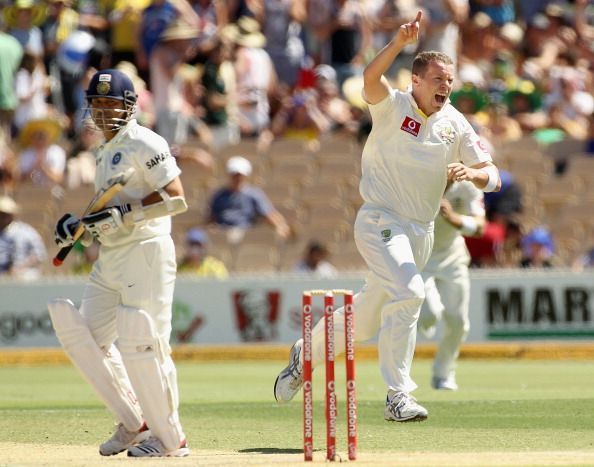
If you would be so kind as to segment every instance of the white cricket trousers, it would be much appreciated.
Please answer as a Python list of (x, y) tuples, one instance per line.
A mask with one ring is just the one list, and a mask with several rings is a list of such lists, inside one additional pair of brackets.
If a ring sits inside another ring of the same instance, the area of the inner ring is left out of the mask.
[(116, 320), (116, 312), (119, 305), (145, 310), (152, 318), (165, 353), (169, 353), (169, 340), (171, 332), (172, 305), (176, 270), (176, 264), (174, 244), (170, 236), (162, 236), (117, 247), (101, 247), (99, 257), (95, 263), (83, 295), (80, 311), (84, 317), (93, 336), (98, 345), (107, 349), (117, 339)]
[(437, 350), (433, 365), (433, 376), (439, 378), (454, 377), (456, 362), (460, 348), (470, 329), (469, 314), (470, 283), (468, 267), (469, 261), (469, 255), (463, 243), (450, 250), (452, 254), (442, 259), (432, 256), (422, 274), (425, 281), (426, 299), (422, 307), (419, 321), (426, 328), (437, 324), (438, 320), (443, 319), (443, 333), (438, 344)]
[[(359, 251), (370, 269), (365, 285), (354, 297), (355, 327), (355, 341), (365, 341), (375, 337), (379, 329), (378, 353), (381, 373), (388, 388), (397, 391), (410, 392), (418, 387), (409, 376), (416, 342), (416, 325), (425, 295), (423, 280), (419, 272), (427, 263), (433, 244), (433, 224), (426, 226), (415, 223), (396, 214), (364, 204), (356, 217), (354, 237)], [(315, 325), (312, 333), (313, 365), (321, 364), (324, 360), (324, 318)], [(344, 310), (342, 306), (334, 312), (335, 334), (335, 352), (338, 356), (345, 351), (344, 332)]]

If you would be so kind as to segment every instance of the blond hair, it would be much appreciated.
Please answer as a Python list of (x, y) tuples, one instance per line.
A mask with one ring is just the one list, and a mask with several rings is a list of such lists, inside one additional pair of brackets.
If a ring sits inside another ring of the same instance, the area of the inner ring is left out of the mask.
[(415, 74), (421, 76), (424, 74), (429, 64), (434, 61), (447, 65), (451, 65), (455, 62), (446, 54), (441, 52), (435, 51), (423, 51), (416, 55), (412, 65), (412, 74)]

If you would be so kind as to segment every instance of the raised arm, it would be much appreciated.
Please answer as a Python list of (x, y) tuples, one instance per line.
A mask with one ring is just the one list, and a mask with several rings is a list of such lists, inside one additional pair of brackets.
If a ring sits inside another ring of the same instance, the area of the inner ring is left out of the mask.
[(398, 29), (395, 36), (375, 57), (366, 67), (363, 74), (364, 80), (364, 91), (367, 102), (371, 104), (376, 104), (383, 100), (389, 93), (390, 87), (386, 79), (383, 75), (389, 68), (404, 47), (418, 41), (419, 32), (422, 15), (422, 11), (418, 11), (416, 18), (411, 22), (401, 25)]

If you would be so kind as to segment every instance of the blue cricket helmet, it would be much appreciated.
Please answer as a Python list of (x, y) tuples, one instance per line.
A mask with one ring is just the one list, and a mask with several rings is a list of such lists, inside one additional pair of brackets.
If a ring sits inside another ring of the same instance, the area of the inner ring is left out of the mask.
[(86, 95), (87, 99), (104, 97), (116, 99), (124, 101), (129, 100), (135, 103), (137, 98), (131, 79), (124, 73), (116, 69), (107, 69), (96, 72), (92, 78), (86, 91)]
[[(136, 110), (137, 95), (136, 95), (132, 81), (126, 74), (116, 69), (104, 69), (96, 72), (90, 81), (86, 91), (87, 105), (87, 109), (98, 128), (103, 131), (108, 130), (117, 131), (129, 121), (133, 117)], [(118, 100), (123, 103), (123, 108), (118, 110), (119, 116), (106, 116), (106, 112), (110, 109), (101, 109), (91, 105), (94, 98), (108, 98)]]

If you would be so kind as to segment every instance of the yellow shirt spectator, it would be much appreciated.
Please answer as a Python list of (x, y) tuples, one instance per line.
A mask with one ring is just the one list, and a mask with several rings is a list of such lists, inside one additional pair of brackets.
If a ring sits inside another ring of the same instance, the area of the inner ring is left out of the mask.
[(186, 237), (186, 243), (185, 254), (178, 267), (178, 272), (192, 274), (201, 277), (205, 277), (222, 279), (228, 277), (229, 274), (226, 267), (223, 262), (211, 256), (207, 255), (208, 236), (204, 230), (197, 228), (193, 228), (188, 230)]

